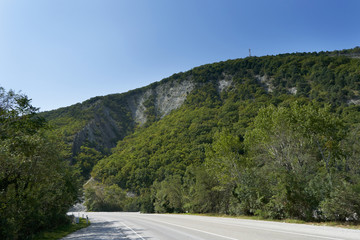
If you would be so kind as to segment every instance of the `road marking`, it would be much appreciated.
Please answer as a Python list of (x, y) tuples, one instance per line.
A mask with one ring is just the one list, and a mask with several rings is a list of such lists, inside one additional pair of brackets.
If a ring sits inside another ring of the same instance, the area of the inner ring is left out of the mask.
[(297, 235), (309, 237), (325, 239), (334, 240), (346, 240), (342, 238), (338, 238), (323, 236), (310, 234), (294, 232), (279, 230), (270, 229), (255, 227), (250, 226), (246, 226), (239, 224), (226, 223), (222, 223), (220, 224), (228, 225), (245, 228), (252, 229), (260, 230), (262, 231), (266, 231), (282, 233)]
[(324, 236), (315, 235), (311, 234), (300, 233), (287, 231), (278, 230), (268, 229), (254, 227), (238, 225), (236, 224), (228, 224), (231, 225), (241, 227), (253, 229), (265, 231), (275, 232), (282, 233), (297, 235), (309, 237), (325, 239), (334, 240), (345, 240), (341, 238), (336, 238)]
[(224, 236), (222, 235), (217, 234), (205, 231), (193, 228), (180, 225), (166, 222), (161, 221), (157, 220), (152, 220), (155, 221), (166, 224), (175, 226), (191, 230), (200, 232), (219, 237), (232, 240), (237, 240), (239, 239)]
[[(240, 227), (251, 229), (255, 229), (257, 230), (275, 232), (289, 234), (304, 236), (309, 237), (317, 238), (321, 239), (336, 240), (346, 240), (342, 238), (338, 238), (323, 236), (310, 234), (293, 232), (280, 230), (276, 230), (263, 228), (254, 227), (241, 225), (241, 224), (222, 223), (220, 223), (224, 225), (228, 225)], [(184, 228), (201, 232), (217, 236), (222, 237), (228, 239), (237, 240), (239, 239), (233, 238), (232, 238), (205, 231), (193, 228), (187, 227), (180, 225), (170, 223), (157, 220), (153, 220), (153, 221), (157, 221), (163, 223), (175, 226)], [(208, 222), (213, 223), (212, 221), (205, 221), (203, 222)]]
[(134, 233), (140, 238), (143, 240), (146, 240), (144, 238), (131, 228), (127, 225), (125, 223), (121, 222), (121, 224), (125, 226), (125, 227), (129, 229)]

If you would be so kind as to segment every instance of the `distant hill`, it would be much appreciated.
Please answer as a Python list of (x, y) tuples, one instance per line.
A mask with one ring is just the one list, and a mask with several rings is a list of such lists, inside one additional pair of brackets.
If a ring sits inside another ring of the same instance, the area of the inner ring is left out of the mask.
[[(249, 175), (240, 181), (256, 182), (251, 171), (258, 172), (267, 164), (254, 165), (258, 156), (253, 155), (244, 141), (254, 128), (254, 121), (261, 109), (271, 106), (288, 109), (296, 109), (295, 105), (307, 106), (313, 104), (319, 107), (330, 106), (329, 113), (340, 117), (348, 128), (356, 129), (360, 119), (360, 47), (348, 50), (314, 53), (297, 53), (230, 60), (196, 67), (184, 73), (178, 73), (151, 85), (124, 93), (92, 98), (80, 104), (43, 113), (42, 114), (63, 138), (68, 147), (69, 158), (82, 169), (85, 178), (93, 177), (86, 188), (87, 206), (92, 210), (139, 210), (153, 212), (216, 212), (270, 215), (269, 205), (278, 203), (274, 196), (261, 190), (245, 199), (255, 198), (246, 207), (240, 186), (250, 187), (250, 184), (241, 185), (238, 178), (231, 177), (231, 172), (224, 173), (221, 178), (214, 177), (211, 173), (221, 172), (221, 159), (219, 168), (213, 171), (209, 162), (227, 155), (236, 160), (232, 168), (254, 169), (249, 172), (244, 171), (242, 176)], [(292, 216), (281, 204), (272, 217), (297, 217), (303, 219), (314, 219), (308, 215), (300, 216), (301, 210)], [(324, 160), (314, 147), (307, 156), (312, 159)], [(320, 197), (312, 203), (318, 207), (322, 201)], [(321, 110), (307, 110), (314, 114)], [(350, 150), (355, 154), (356, 150)]]

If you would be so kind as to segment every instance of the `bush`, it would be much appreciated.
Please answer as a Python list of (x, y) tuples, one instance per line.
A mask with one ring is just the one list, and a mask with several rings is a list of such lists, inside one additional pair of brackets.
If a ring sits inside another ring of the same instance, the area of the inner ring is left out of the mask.
[(320, 205), (321, 210), (322, 214), (322, 218), (325, 220), (336, 221), (360, 221), (360, 184), (355, 185), (351, 185), (347, 182), (343, 182), (343, 184), (339, 186), (332, 192), (328, 198), (323, 201)]

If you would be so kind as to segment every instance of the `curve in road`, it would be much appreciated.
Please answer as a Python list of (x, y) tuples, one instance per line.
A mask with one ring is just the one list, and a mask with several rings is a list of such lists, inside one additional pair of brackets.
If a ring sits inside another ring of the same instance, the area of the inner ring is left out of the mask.
[(86, 213), (92, 222), (91, 226), (70, 235), (62, 239), (71, 240), (86, 239), (90, 240), (105, 239), (131, 239), (146, 240), (150, 239), (163, 240), (182, 240), (186, 239), (201, 240), (250, 240), (254, 239), (259, 240), (360, 240), (360, 230), (356, 230), (331, 227), (306, 225), (302, 224), (293, 224), (277, 222), (249, 220), (230, 218), (211, 217), (187, 215), (165, 214), (148, 214), (115, 212)]

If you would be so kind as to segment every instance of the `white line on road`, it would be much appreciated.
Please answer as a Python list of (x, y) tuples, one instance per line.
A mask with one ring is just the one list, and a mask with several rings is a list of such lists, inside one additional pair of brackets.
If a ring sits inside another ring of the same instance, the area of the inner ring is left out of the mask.
[(217, 234), (205, 231), (193, 228), (180, 225), (166, 222), (161, 221), (157, 220), (152, 220), (155, 221), (166, 224), (175, 226), (191, 230), (200, 232), (219, 237), (232, 240), (237, 240), (239, 239), (224, 236), (222, 235)]
[(146, 240), (135, 231), (127, 225), (125, 223), (121, 222), (121, 224), (125, 226), (125, 227), (129, 229), (134, 233), (140, 238), (143, 240)]
[[(345, 239), (317, 235), (311, 234), (301, 233), (286, 231), (270, 229), (254, 227), (249, 226), (245, 226), (240, 224), (222, 223), (222, 224), (246, 228), (259, 230), (263, 231), (267, 231), (280, 233), (291, 234), (296, 235), (309, 237), (322, 239), (335, 240), (343, 240)], [(184, 226), (170, 223), (157, 220), (152, 219), (154, 220), (152, 221), (157, 221), (162, 223), (171, 225), (184, 228), (201, 232), (217, 236), (228, 239), (237, 240), (237, 239), (220, 235), (213, 233), (197, 229)]]
[(267, 231), (274, 232), (290, 234), (303, 236), (317, 238), (333, 240), (345, 240), (341, 238), (336, 238), (324, 236), (317, 235), (311, 234), (301, 233), (286, 231), (280, 230), (268, 229), (255, 227), (240, 225), (242, 224), (225, 224), (223, 225), (228, 225), (241, 227), (246, 228), (259, 230), (263, 231)]

